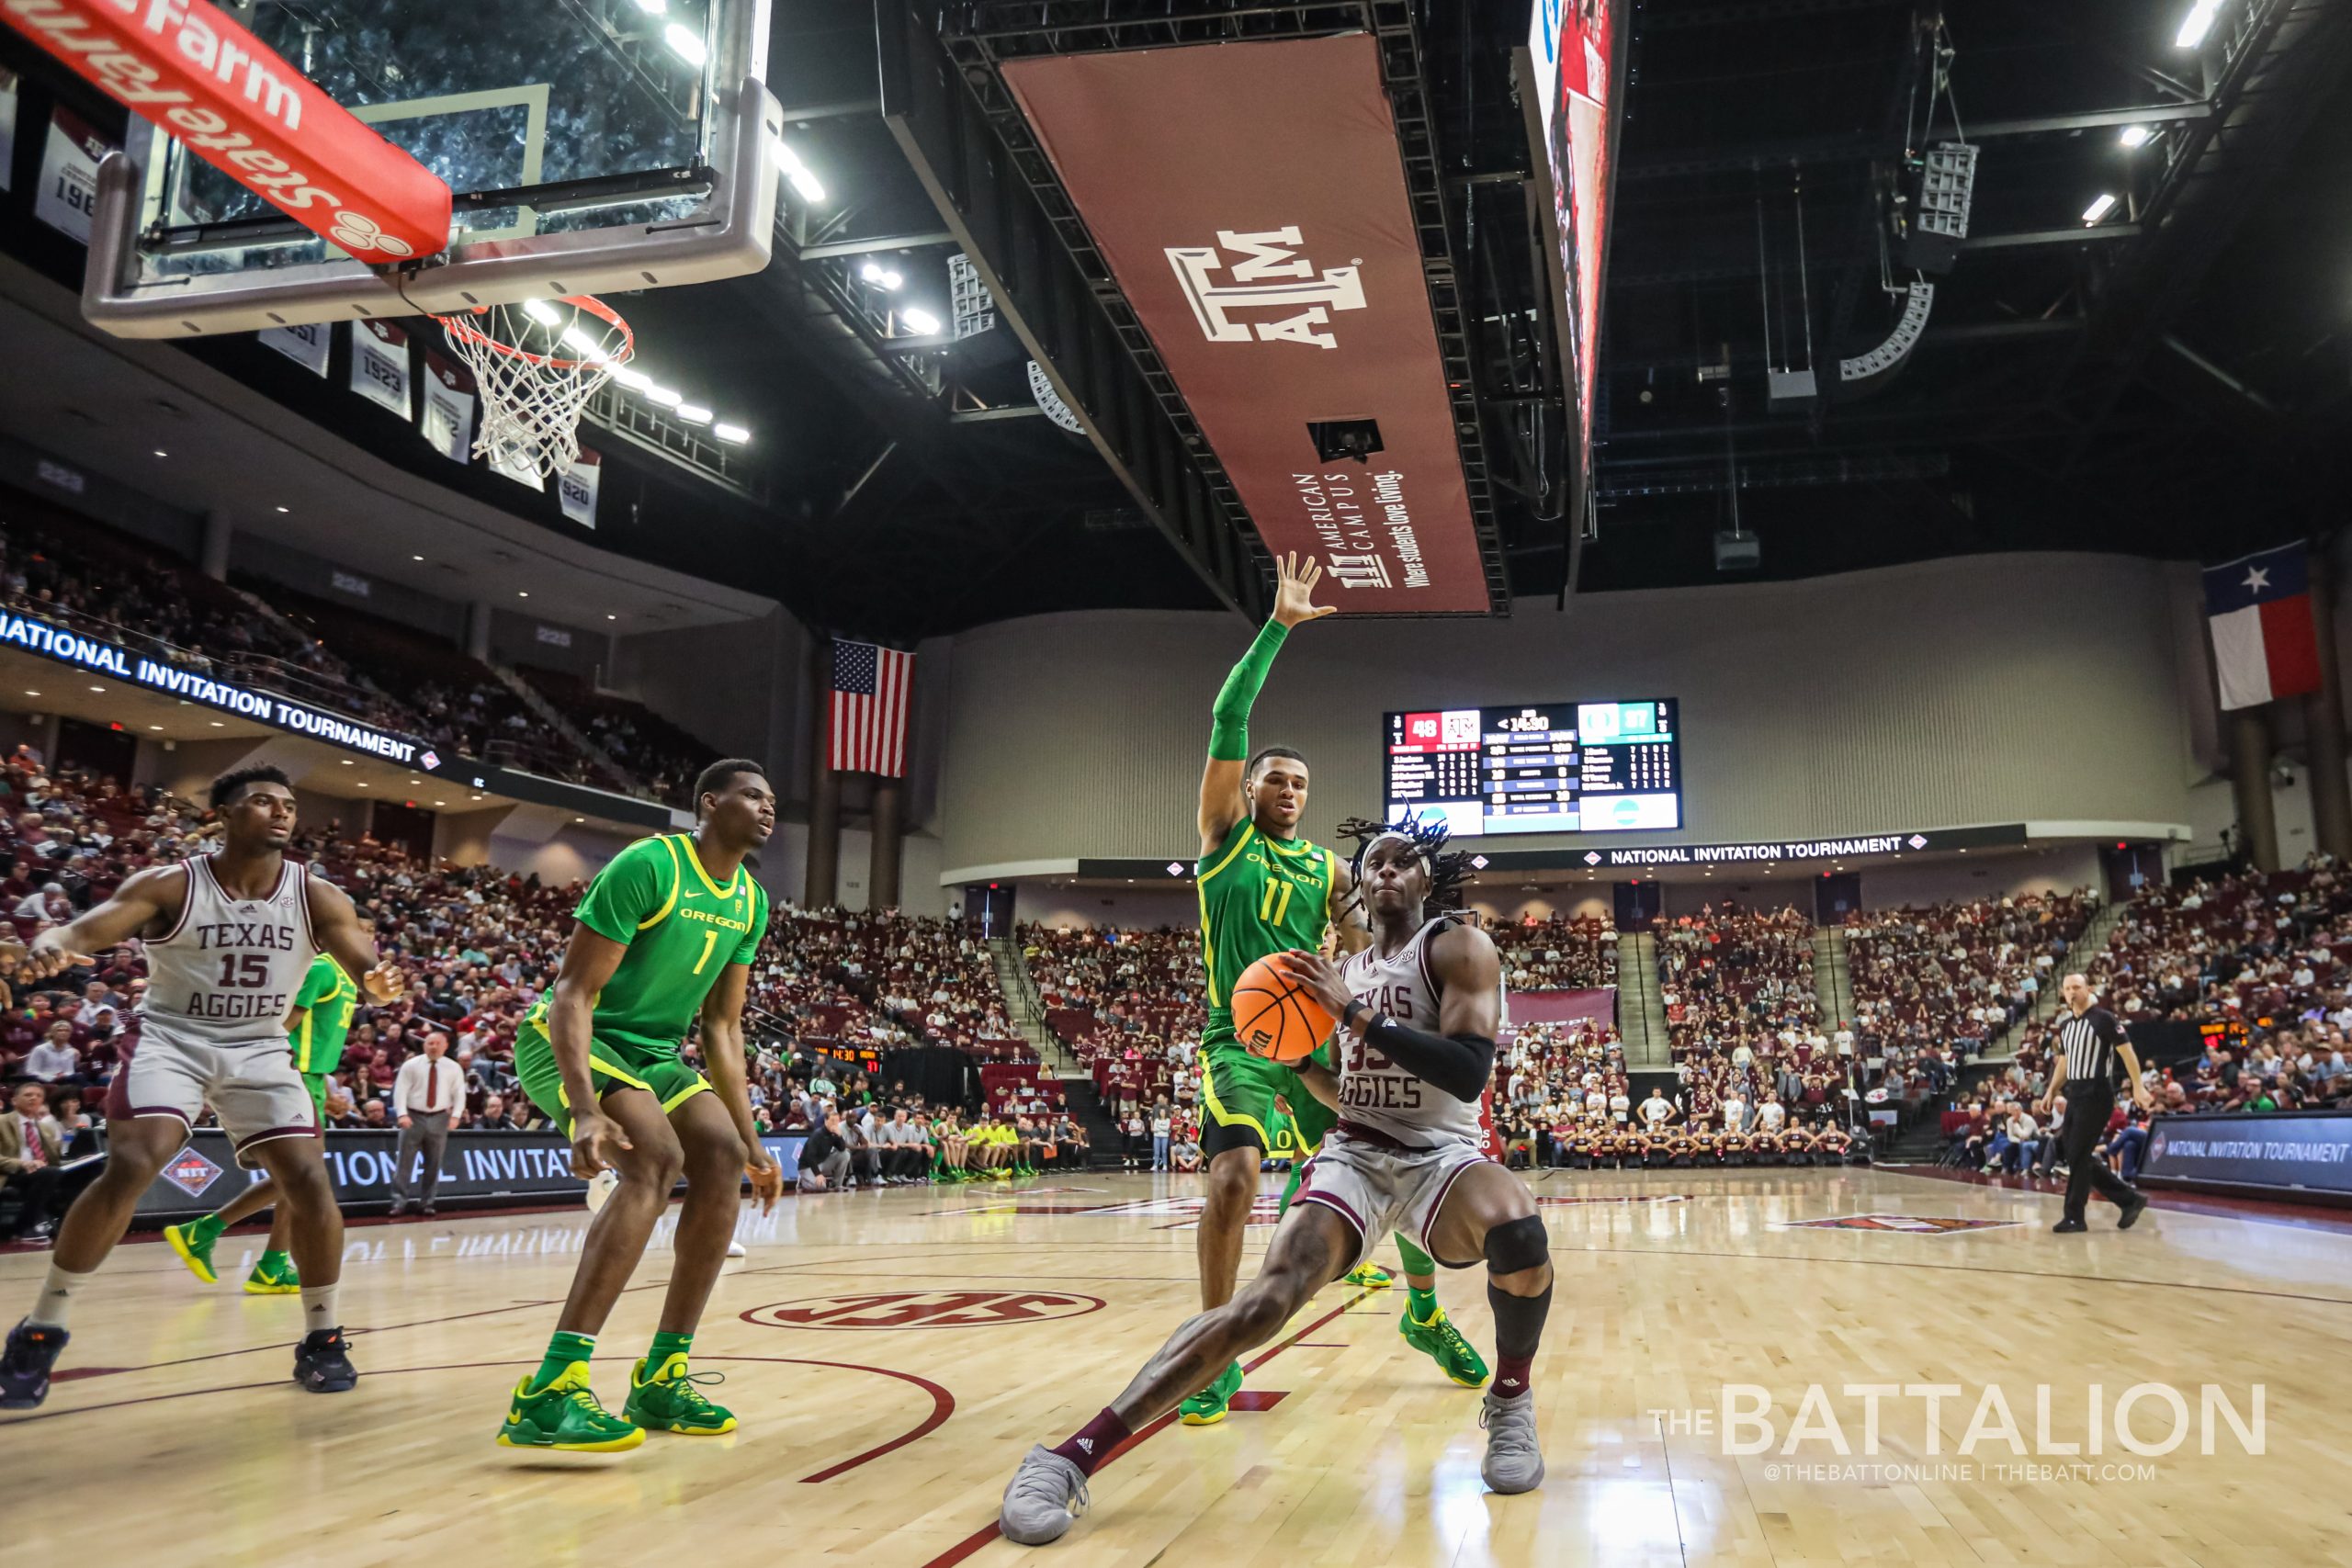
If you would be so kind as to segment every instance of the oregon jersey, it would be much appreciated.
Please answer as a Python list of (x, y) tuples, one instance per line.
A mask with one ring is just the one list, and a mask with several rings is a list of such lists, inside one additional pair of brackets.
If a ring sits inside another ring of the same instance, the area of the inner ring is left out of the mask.
[[(690, 837), (683, 834), (642, 840), (629, 846), (596, 874), (573, 916), (582, 926), (628, 948), (593, 1005), (592, 1033), (595, 1041), (643, 1051), (675, 1055), (707, 995), (729, 964), (752, 964), (768, 922), (765, 890), (741, 866), (724, 887), (714, 881), (700, 863)], [(528, 1021), (544, 1031), (551, 990), (535, 1006)]]
[(289, 1042), (296, 1071), (307, 1075), (323, 1075), (338, 1069), (358, 997), (356, 987), (335, 960), (322, 953), (314, 957), (296, 996), (293, 1006), (303, 1010), (300, 1024), (292, 1032)]
[(1234, 1040), (1229, 1001), (1231, 986), (1250, 964), (1280, 951), (1318, 949), (1329, 920), (1328, 908), (1336, 865), (1331, 852), (1304, 840), (1283, 840), (1268, 838), (1247, 818), (1230, 829), (1217, 850), (1196, 865), (1201, 912), (1208, 1016), (1204, 1044)]

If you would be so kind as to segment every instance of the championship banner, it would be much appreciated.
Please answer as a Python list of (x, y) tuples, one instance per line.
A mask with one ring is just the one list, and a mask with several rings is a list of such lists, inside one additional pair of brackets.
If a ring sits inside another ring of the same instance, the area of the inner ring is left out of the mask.
[(595, 525), (601, 478), (601, 455), (582, 446), (572, 467), (558, 479), (558, 490), (562, 511), (569, 519), (593, 529)]
[(17, 79), (15, 73), (5, 67), (0, 67), (0, 192), (12, 189), (12, 174), (17, 107)]
[(543, 493), (546, 488), (543, 477), (536, 467), (526, 460), (506, 460), (496, 448), (487, 455), (489, 465), (492, 471), (519, 484)]
[(95, 205), (97, 164), (115, 148), (113, 143), (69, 109), (60, 107), (53, 112), (34, 206), (36, 218), (86, 245), (90, 240)]
[[(447, 1134), (436, 1199), (552, 1203), (584, 1201), (586, 1183), (571, 1175), (569, 1141), (551, 1132), (484, 1133), (460, 1127)], [(251, 1185), (260, 1174), (237, 1168), (229, 1137), (216, 1128), (198, 1131), (141, 1195), (135, 1213), (139, 1222), (163, 1222), (211, 1213)], [(330, 1129), (325, 1135), (326, 1166), (339, 1204), (345, 1206), (390, 1202), (399, 1134), (393, 1130)], [(763, 1136), (762, 1143), (777, 1160), (786, 1182), (797, 1181), (803, 1134)], [(422, 1169), (422, 1154), (413, 1156), (411, 1179)]]
[(1382, 84), (1379, 42), (1359, 32), (1326, 38), (1064, 55), (1008, 62), (1001, 72), (1270, 551), (1308, 554), (1329, 573), (1329, 598), (1343, 612), (1483, 614), (1492, 607), (1392, 110)]
[(332, 327), (326, 322), (264, 329), (255, 334), (258, 342), (301, 365), (322, 378), (328, 374)]
[(475, 380), (469, 369), (428, 348), (425, 354), (427, 371), (421, 384), (424, 394), (419, 413), (419, 428), (432, 448), (451, 461), (463, 465), (470, 461), (475, 404)]
[(382, 138), (208, 0), (0, 0), (0, 20), (8, 23), (81, 77), (178, 139), (179, 145), (363, 263), (385, 265), (432, 255), (448, 245), (452, 192), (432, 171)]
[(368, 321), (353, 323), (350, 387), (354, 392), (407, 419), (411, 417), (410, 359), (406, 330), (389, 322)]

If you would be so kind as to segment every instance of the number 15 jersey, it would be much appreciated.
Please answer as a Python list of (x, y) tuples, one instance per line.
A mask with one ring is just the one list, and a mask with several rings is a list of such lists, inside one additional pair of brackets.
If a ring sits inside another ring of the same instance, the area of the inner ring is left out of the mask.
[(186, 861), (187, 892), (178, 919), (165, 933), (144, 942), (150, 986), (140, 1010), (142, 1026), (155, 1026), (185, 1040), (221, 1046), (287, 1043), (285, 1021), (316, 951), (307, 904), (304, 864), (287, 859), (270, 893), (257, 899), (236, 899), (228, 895), (212, 871), (213, 855), (201, 853)]

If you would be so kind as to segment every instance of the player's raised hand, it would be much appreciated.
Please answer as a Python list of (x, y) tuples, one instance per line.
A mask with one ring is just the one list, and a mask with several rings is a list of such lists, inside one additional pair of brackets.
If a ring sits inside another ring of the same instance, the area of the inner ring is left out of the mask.
[(634, 1149), (621, 1124), (594, 1109), (583, 1111), (575, 1120), (571, 1149), (571, 1167), (574, 1176), (586, 1181), (610, 1167), (616, 1153)]
[(1336, 613), (1335, 606), (1317, 606), (1313, 602), (1313, 594), (1323, 574), (1321, 566), (1311, 555), (1303, 559), (1296, 553), (1286, 554), (1277, 561), (1277, 596), (1272, 618), (1287, 628)]
[(782, 1178), (780, 1167), (763, 1144), (753, 1141), (748, 1146), (746, 1171), (763, 1215), (772, 1212), (782, 1192)]
[(395, 960), (386, 959), (362, 976), (362, 985), (371, 1003), (385, 1004), (398, 999), (406, 992), (407, 983), (404, 975)]

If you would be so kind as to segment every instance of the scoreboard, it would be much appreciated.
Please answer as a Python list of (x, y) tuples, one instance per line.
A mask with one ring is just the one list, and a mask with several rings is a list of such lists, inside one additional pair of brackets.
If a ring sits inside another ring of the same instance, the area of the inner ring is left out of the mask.
[(1678, 702), (1664, 699), (1397, 713), (1386, 715), (1385, 790), (1387, 817), (1442, 815), (1454, 835), (1669, 829), (1682, 827)]

